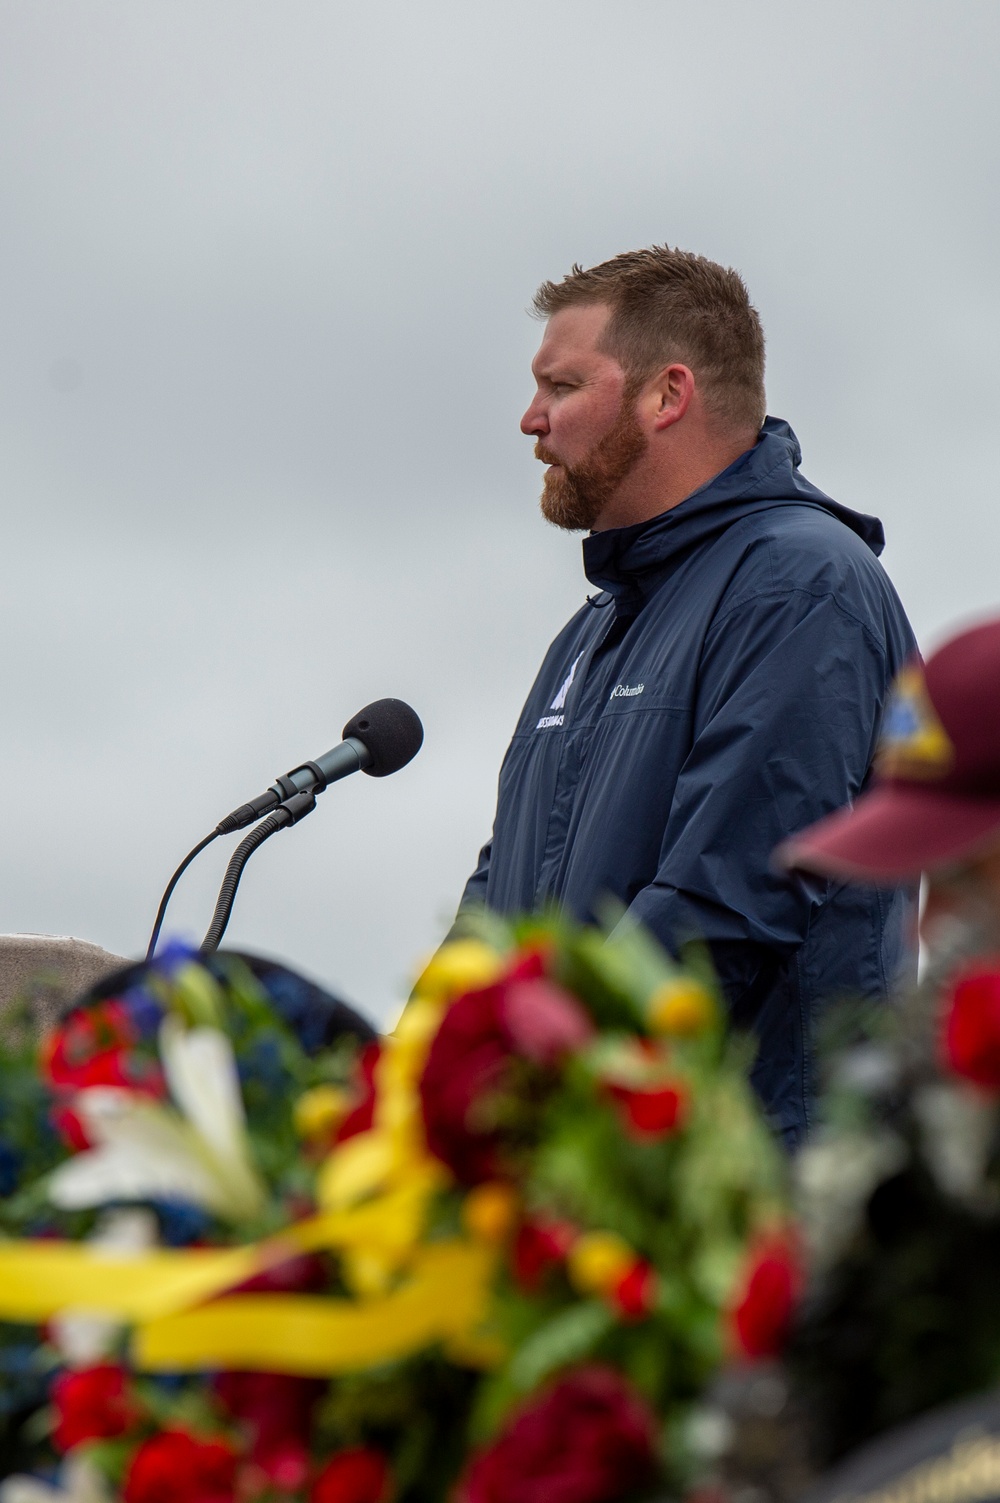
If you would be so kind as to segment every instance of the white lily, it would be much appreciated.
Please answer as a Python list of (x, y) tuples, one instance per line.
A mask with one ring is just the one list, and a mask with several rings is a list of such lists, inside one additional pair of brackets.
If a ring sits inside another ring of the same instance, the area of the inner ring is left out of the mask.
[(105, 1480), (92, 1464), (82, 1458), (67, 1458), (60, 1471), (59, 1485), (54, 1487), (28, 1475), (20, 1474), (11, 1475), (0, 1486), (0, 1503), (113, 1503), (111, 1492)]
[(118, 1200), (183, 1199), (237, 1224), (261, 1213), (267, 1193), (252, 1163), (235, 1059), (228, 1038), (211, 1026), (186, 1029), (179, 1018), (169, 1014), (161, 1025), (159, 1047), (166, 1080), (179, 1111), (138, 1094), (110, 1086), (80, 1091), (74, 1104), (95, 1147), (74, 1156), (50, 1175), (48, 1196), (62, 1209), (80, 1209)]
[[(121, 1322), (102, 1314), (69, 1308), (51, 1318), (48, 1324), (48, 1340), (69, 1367), (85, 1367), (98, 1363), (111, 1353), (124, 1328)], [(112, 1256), (122, 1258), (140, 1256), (158, 1243), (158, 1228), (156, 1219), (152, 1212), (143, 1208), (117, 1208), (103, 1213), (87, 1241), (88, 1246), (101, 1249)]]

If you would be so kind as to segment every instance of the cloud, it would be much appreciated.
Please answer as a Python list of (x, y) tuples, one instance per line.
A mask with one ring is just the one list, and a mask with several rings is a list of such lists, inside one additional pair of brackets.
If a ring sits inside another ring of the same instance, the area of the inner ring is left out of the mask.
[[(428, 725), (421, 757), (384, 787), (360, 777), (326, 795), (315, 817), (256, 856), (237, 904), (232, 938), (291, 959), (385, 1016), (402, 994), (410, 960), (439, 937), (488, 828), (499, 758), (545, 645), (585, 592), (577, 545), (537, 518), (538, 468), (517, 428), (537, 329), (523, 312), (541, 278), (663, 238), (740, 266), (766, 321), (771, 405), (800, 432), (807, 475), (844, 502), (884, 516), (890, 568), (920, 632), (930, 637), (956, 614), (995, 605), (999, 521), (992, 501), (1000, 298), (996, 278), (999, 11), (974, 0), (957, 9), (917, 0), (812, 7), (783, 3), (561, 0), (482, 7), (448, 3), (273, 7), (260, 0), (155, 0), (132, 10), (104, 0), (51, 12), (14, 0), (0, 16), (0, 327), (0, 449), (5, 497), (1, 773), (8, 791), (0, 888), (6, 927), (77, 933), (128, 953), (142, 949), (162, 883), (182, 853), (223, 813), (286, 767), (329, 746), (359, 704), (386, 693), (411, 698)], [(211, 852), (179, 893), (176, 920), (194, 933), (207, 926), (224, 852)]]

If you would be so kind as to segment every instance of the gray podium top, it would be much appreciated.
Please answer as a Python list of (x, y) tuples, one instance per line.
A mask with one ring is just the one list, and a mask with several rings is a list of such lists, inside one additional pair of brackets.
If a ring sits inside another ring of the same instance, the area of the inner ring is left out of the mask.
[(64, 1005), (108, 975), (131, 962), (90, 942), (73, 937), (29, 934), (0, 934), (0, 1017), (18, 999), (27, 1000), (40, 1023), (52, 1020)]

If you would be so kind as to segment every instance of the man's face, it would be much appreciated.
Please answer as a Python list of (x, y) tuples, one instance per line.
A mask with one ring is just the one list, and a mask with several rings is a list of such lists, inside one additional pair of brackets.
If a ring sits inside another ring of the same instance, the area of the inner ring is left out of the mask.
[(545, 471), (541, 507), (545, 519), (569, 531), (593, 528), (649, 444), (635, 412), (636, 386), (629, 383), (619, 362), (598, 347), (611, 311), (604, 304), (567, 308), (553, 315), (531, 368), (538, 389), (520, 424), (523, 432), (536, 438), (535, 455), (550, 467)]

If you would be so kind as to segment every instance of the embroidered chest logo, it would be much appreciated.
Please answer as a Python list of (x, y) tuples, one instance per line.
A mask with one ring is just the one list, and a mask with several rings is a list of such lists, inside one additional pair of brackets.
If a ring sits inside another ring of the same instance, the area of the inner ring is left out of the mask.
[[(578, 665), (584, 654), (580, 653), (571, 665), (570, 670), (549, 707), (551, 711), (563, 712), (568, 693), (573, 682)], [(545, 715), (537, 721), (536, 729), (544, 729), (560, 726), (565, 722), (563, 713)]]
[(912, 665), (900, 671), (895, 682), (886, 715), (876, 759), (876, 769), (880, 776), (922, 780), (942, 777), (949, 770), (954, 758), (953, 747), (929, 697), (921, 667)]
[(609, 700), (613, 700), (617, 698), (632, 698), (637, 697), (643, 694), (645, 687), (644, 681), (632, 686), (620, 683), (614, 687), (609, 696)]

